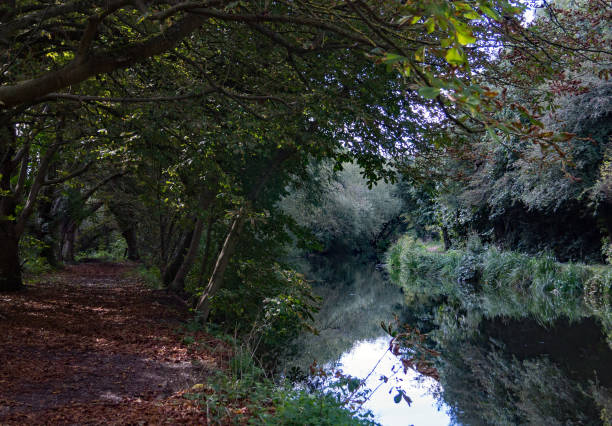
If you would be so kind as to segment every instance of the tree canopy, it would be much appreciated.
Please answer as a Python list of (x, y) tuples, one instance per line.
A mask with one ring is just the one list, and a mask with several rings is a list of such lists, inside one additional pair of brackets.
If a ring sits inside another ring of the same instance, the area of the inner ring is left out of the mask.
[[(209, 299), (221, 288), (229, 262), (244, 243), (304, 234), (276, 205), (292, 182), (308, 178), (308, 163), (330, 160), (337, 170), (346, 161), (356, 161), (368, 182), (395, 180), (399, 172), (414, 181), (458, 171), (447, 165), (489, 155), (482, 142), (488, 139), (503, 146), (516, 141), (553, 153), (570, 171), (567, 142), (576, 135), (566, 126), (546, 126), (543, 112), (557, 109), (556, 98), (545, 95), (553, 89), (565, 93), (586, 90), (572, 75), (588, 69), (589, 75), (606, 76), (607, 28), (588, 25), (608, 13), (595, 2), (586, 2), (574, 17), (555, 6), (545, 5), (546, 16), (532, 25), (521, 22), (522, 4), (507, 0), (449, 1), (226, 1), (180, 2), (170, 1), (54, 2), (44, 0), (8, 2), (0, 10), (0, 43), (4, 45), (0, 91), (0, 236), (7, 248), (0, 257), (0, 287), (5, 290), (21, 288), (19, 246), (24, 233), (61, 247), (55, 257), (71, 261), (79, 230), (101, 216), (110, 217), (125, 240), (131, 257), (148, 256), (159, 266), (166, 286), (183, 293), (188, 274), (199, 273), (200, 308), (207, 316)], [(582, 43), (582, 36), (600, 35), (597, 42)], [(150, 252), (137, 253), (144, 240)], [(91, 242), (100, 237), (92, 235), (79, 240)], [(54, 219), (61, 210), (63, 220)]]

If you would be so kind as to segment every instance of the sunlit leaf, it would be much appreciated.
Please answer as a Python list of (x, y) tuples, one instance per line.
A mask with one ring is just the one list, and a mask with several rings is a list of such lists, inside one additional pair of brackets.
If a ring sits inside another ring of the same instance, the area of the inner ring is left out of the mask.
[(458, 48), (455, 47), (448, 50), (445, 56), (446, 61), (451, 64), (455, 65), (459, 65), (465, 63), (465, 59), (462, 53)]
[(435, 23), (434, 18), (430, 18), (425, 22), (425, 26), (428, 33), (432, 33), (435, 29)]
[(467, 32), (461, 32), (457, 31), (456, 36), (457, 34), (457, 39), (460, 44), (463, 45), (471, 44), (476, 42), (476, 38), (470, 33), (472, 32), (465, 33)]
[(392, 64), (406, 60), (408, 59), (406, 57), (393, 53), (386, 53), (384, 57), (382, 58), (382, 62), (388, 64)]
[(487, 6), (483, 5), (480, 5), (480, 10), (484, 13), (489, 17), (494, 20), (499, 21), (501, 18), (497, 12)]

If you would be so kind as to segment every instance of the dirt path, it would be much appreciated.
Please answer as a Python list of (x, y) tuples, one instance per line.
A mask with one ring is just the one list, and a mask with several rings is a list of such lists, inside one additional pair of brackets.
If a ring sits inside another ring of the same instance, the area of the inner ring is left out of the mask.
[(181, 390), (187, 389), (200, 379), (223, 367), (227, 347), (213, 338), (199, 334), (197, 339), (206, 343), (196, 347), (181, 343), (183, 337), (178, 331), (181, 319), (186, 318), (185, 308), (161, 291), (151, 290), (139, 282), (129, 265), (101, 263), (75, 265), (47, 277), (18, 294), (0, 294), (0, 348), (0, 424), (143, 424), (176, 423), (206, 424), (204, 413), (181, 397)]

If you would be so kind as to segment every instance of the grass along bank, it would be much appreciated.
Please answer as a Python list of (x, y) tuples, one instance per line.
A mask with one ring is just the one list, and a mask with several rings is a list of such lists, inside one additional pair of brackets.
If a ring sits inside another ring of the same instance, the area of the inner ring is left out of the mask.
[[(387, 268), (392, 280), (403, 288), (408, 304), (421, 303), (432, 303), (437, 300), (461, 306), (464, 312), (463, 322), (477, 325), (483, 316), (489, 318), (500, 317), (521, 318), (530, 317), (542, 324), (550, 324), (559, 318), (566, 317), (572, 322), (585, 317), (594, 316), (600, 320), (608, 338), (608, 342), (612, 347), (612, 268), (608, 265), (588, 265), (580, 263), (558, 263), (551, 254), (528, 255), (512, 251), (503, 251), (493, 246), (485, 247), (476, 239), (469, 240), (466, 249), (442, 251), (437, 247), (404, 236), (387, 252)], [(443, 312), (438, 312), (438, 322), (442, 323)]]

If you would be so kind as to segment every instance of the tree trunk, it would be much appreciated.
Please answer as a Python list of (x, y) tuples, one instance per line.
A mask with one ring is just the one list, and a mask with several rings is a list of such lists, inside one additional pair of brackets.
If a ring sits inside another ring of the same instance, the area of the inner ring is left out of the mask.
[(0, 220), (0, 241), (2, 244), (0, 251), (0, 292), (16, 291), (22, 288), (21, 266), (19, 260), (18, 252), (19, 242), (14, 223), (7, 220)]
[[(54, 217), (53, 209), (56, 198), (54, 188), (50, 185), (44, 187), (41, 191), (41, 198), (38, 203), (36, 224), (34, 232), (37, 238), (45, 244), (40, 253), (41, 257), (45, 258), (50, 266), (55, 267), (59, 266), (56, 248), (58, 244), (57, 237), (56, 238), (58, 225), (57, 221)], [(55, 177), (50, 171), (47, 176), (49, 180)]]
[(199, 300), (196, 309), (200, 314), (201, 321), (205, 322), (208, 318), (210, 311), (210, 298), (221, 288), (223, 281), (225, 271), (234, 252), (238, 243), (240, 235), (246, 221), (246, 208), (242, 207), (233, 222), (222, 247), (216, 263), (205, 291)]
[(189, 229), (182, 236), (176, 251), (174, 255), (169, 264), (167, 264), (163, 270), (162, 277), (162, 281), (166, 287), (169, 287), (177, 273), (190, 246), (193, 234), (193, 229)]
[(67, 228), (63, 234), (62, 241), (61, 255), (62, 261), (67, 262), (74, 262), (74, 248), (76, 237), (77, 226), (72, 222)]
[(211, 213), (209, 220), (207, 231), (204, 254), (202, 259), (200, 271), (198, 279), (198, 287), (202, 287), (204, 278), (208, 274), (209, 266), (208, 266), (211, 253), (212, 249), (212, 232), (213, 226), (216, 220), (215, 216)]
[(180, 293), (184, 291), (185, 279), (196, 257), (199, 247), (203, 231), (203, 219), (200, 217), (197, 218), (190, 244), (182, 263), (169, 287), (174, 293)]
[(452, 244), (447, 228), (444, 225), (442, 228), (441, 226), (443, 239), (444, 246), (444, 250), (447, 251), (451, 248)]
[(17, 226), (17, 215), (16, 211), (17, 201), (11, 187), (11, 178), (15, 169), (15, 165), (13, 161), (15, 138), (15, 132), (11, 124), (1, 123), (0, 128), (0, 291), (15, 291), (22, 288), (21, 266), (19, 260), (19, 239), (20, 235)]
[(136, 232), (134, 228), (130, 227), (122, 231), (122, 235), (126, 241), (127, 247), (127, 259), (131, 261), (138, 261), (139, 257)]
[(199, 214), (197, 217), (189, 246), (184, 258), (169, 287), (173, 292), (183, 292), (185, 285), (185, 279), (195, 260), (199, 249), (203, 231), (204, 221), (202, 217), (204, 211), (208, 210), (214, 202), (217, 192), (216, 180), (212, 184), (212, 189), (207, 189), (200, 194), (199, 205)]
[[(221, 288), (223, 281), (225, 272), (239, 241), (239, 238), (246, 221), (247, 213), (247, 206), (242, 206), (234, 219), (218, 256), (206, 289), (196, 305), (196, 309), (200, 315), (200, 320), (203, 322), (207, 321), (210, 311), (210, 298)], [(296, 153), (295, 149), (290, 148), (277, 151), (275, 157), (271, 159), (260, 178), (251, 189), (246, 197), (248, 204), (255, 202), (269, 180), (283, 163)]]

